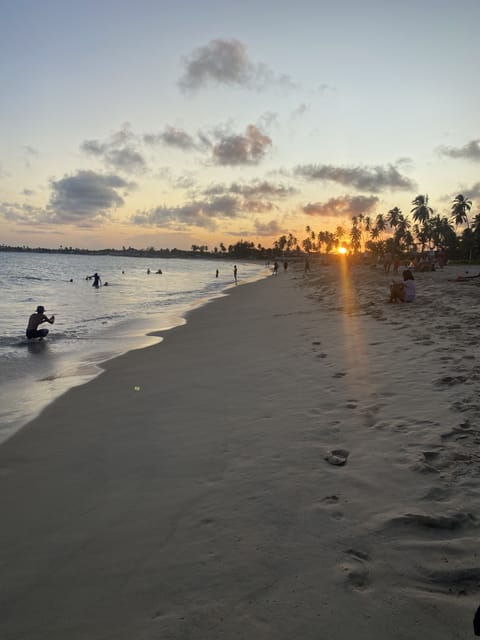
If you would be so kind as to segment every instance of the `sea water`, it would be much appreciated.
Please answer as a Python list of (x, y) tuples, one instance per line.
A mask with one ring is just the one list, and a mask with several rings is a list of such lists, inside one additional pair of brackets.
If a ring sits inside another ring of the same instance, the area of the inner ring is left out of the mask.
[[(101, 363), (130, 350), (146, 347), (161, 339), (147, 334), (153, 331), (165, 330), (184, 323), (186, 314), (191, 310), (225, 294), (233, 284), (233, 261), (220, 259), (141, 258), (101, 255), (82, 255), (0, 251), (0, 443), (36, 415), (49, 403), (69, 388), (85, 382), (101, 372)], [(41, 341), (26, 341), (25, 330), (28, 318), (38, 305), (43, 305), (47, 316), (55, 315), (55, 323), (40, 326), (50, 329), (48, 337)], [(256, 263), (237, 262), (239, 285), (267, 276), (267, 267)], [(96, 272), (100, 275), (102, 285), (97, 290), (87, 277)]]

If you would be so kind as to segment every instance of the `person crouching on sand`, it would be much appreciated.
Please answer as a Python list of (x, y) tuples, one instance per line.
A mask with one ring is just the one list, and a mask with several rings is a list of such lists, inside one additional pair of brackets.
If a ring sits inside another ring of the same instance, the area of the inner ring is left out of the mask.
[(410, 303), (415, 300), (416, 292), (416, 283), (412, 273), (409, 269), (403, 270), (403, 282), (392, 282), (390, 289), (390, 297), (389, 302), (406, 302)]
[(55, 316), (53, 314), (49, 319), (45, 314), (45, 308), (41, 305), (37, 307), (37, 311), (30, 316), (26, 330), (26, 336), (28, 339), (41, 338), (45, 338), (49, 331), (46, 328), (42, 329), (38, 329), (38, 326), (43, 323), (46, 322), (53, 324), (55, 320)]

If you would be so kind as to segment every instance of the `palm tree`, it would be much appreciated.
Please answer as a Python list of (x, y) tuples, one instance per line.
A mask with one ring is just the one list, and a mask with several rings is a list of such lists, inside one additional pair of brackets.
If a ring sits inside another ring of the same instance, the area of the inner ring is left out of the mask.
[(425, 249), (425, 247), (429, 242), (429, 230), (426, 224), (424, 224), (421, 226), (418, 224), (414, 224), (414, 232), (417, 240), (420, 244), (422, 253)]
[(281, 235), (277, 242), (278, 249), (283, 253), (283, 251), (284, 251), (288, 241), (286, 235)]
[(397, 209), (396, 218), (395, 230), (394, 237), (396, 244), (399, 248), (402, 243), (408, 247), (410, 242), (411, 235), (409, 231), (411, 224), (409, 220), (403, 216), (396, 206), (395, 208)]
[(474, 218), (471, 226), (473, 233), (477, 235), (480, 239), (480, 213), (477, 213)]
[(322, 231), (318, 231), (317, 236), (317, 241), (319, 253), (321, 250), (322, 244), (326, 244), (327, 239), (326, 234), (328, 232)]
[(480, 246), (480, 213), (477, 213), (473, 219), (471, 227), (464, 230), (462, 240), (466, 241), (469, 246), (469, 253), (471, 257), (473, 248), (478, 249)]
[(394, 209), (389, 210), (386, 219), (389, 224), (392, 228), (396, 228), (398, 224), (399, 220), (399, 218), (402, 214), (401, 215), (401, 210), (397, 207), (392, 208)]
[(326, 245), (326, 253), (328, 254), (331, 250), (335, 243), (336, 239), (334, 233), (326, 231), (325, 234), (325, 239), (324, 241)]
[(441, 218), (439, 214), (428, 220), (429, 238), (433, 243), (437, 247), (445, 243), (448, 237), (449, 233), (453, 230), (448, 221), (447, 217)]
[(466, 223), (468, 228), (470, 225), (468, 215), (472, 205), (472, 201), (466, 199), (463, 195), (459, 194), (453, 199), (451, 208), (452, 214), (452, 220), (456, 226)]
[(315, 239), (316, 235), (314, 229), (313, 231), (309, 224), (305, 228), (306, 233), (309, 234), (310, 244), (310, 250), (316, 250)]
[(294, 234), (290, 233), (288, 234), (287, 245), (287, 250), (290, 251), (291, 251), (293, 247), (297, 244), (297, 238), (292, 235)]
[(339, 243), (340, 244), (341, 244), (343, 239), (346, 235), (346, 231), (344, 227), (341, 225), (337, 225), (336, 229), (335, 230), (335, 236)]
[(428, 195), (417, 195), (415, 199), (411, 203), (415, 206), (411, 209), (411, 213), (413, 213), (413, 218), (415, 222), (419, 222), (424, 225), (428, 220), (430, 216), (433, 212), (432, 208), (428, 206)]
[[(350, 244), (355, 254), (360, 250), (361, 244), (361, 230), (358, 225), (359, 220), (356, 216), (352, 216), (352, 225), (350, 233)], [(363, 218), (362, 216), (360, 223)]]
[(310, 237), (308, 237), (303, 240), (302, 241), (302, 245), (305, 251), (309, 254), (312, 249), (312, 243)]
[(387, 225), (385, 218), (383, 214), (377, 214), (375, 222), (379, 237), (382, 238), (383, 234), (383, 233), (386, 229), (386, 225)]

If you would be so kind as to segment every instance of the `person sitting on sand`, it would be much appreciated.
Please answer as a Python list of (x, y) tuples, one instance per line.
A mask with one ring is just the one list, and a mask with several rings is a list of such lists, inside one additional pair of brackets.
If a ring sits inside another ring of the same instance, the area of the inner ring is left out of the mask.
[(403, 282), (392, 282), (390, 289), (390, 297), (389, 302), (406, 302), (410, 303), (415, 300), (416, 292), (416, 283), (412, 273), (409, 269), (403, 270)]
[(26, 330), (26, 335), (27, 339), (43, 338), (46, 337), (49, 331), (46, 328), (42, 329), (38, 329), (38, 326), (43, 323), (46, 322), (53, 324), (55, 320), (55, 316), (53, 314), (49, 319), (45, 314), (45, 308), (39, 304), (35, 313), (30, 316)]

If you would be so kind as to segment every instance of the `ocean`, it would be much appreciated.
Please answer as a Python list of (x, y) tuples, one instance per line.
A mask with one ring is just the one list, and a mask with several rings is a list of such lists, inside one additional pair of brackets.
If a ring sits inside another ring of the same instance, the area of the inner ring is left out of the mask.
[[(232, 261), (219, 259), (141, 258), (100, 255), (49, 254), (0, 251), (1, 296), (0, 303), (0, 443), (41, 412), (44, 407), (69, 388), (84, 383), (102, 372), (101, 363), (123, 353), (157, 343), (162, 339), (148, 334), (153, 331), (165, 330), (184, 323), (189, 311), (227, 293), (234, 284)], [(50, 330), (44, 341), (26, 341), (25, 333), (28, 318), (38, 305), (43, 305), (47, 316), (55, 315), (55, 323), (41, 325)], [(263, 264), (237, 261), (239, 285), (263, 278), (270, 273)], [(103, 284), (97, 290), (87, 278), (97, 271)]]

